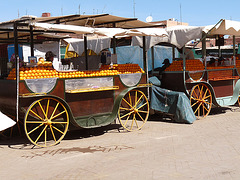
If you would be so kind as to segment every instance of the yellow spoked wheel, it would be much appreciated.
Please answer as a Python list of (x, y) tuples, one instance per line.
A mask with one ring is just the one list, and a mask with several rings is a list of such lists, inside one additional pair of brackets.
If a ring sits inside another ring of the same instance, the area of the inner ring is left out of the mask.
[(54, 145), (58, 143), (63, 139), (67, 132), (69, 124), (69, 115), (67, 110), (63, 104), (59, 101), (57, 99), (51, 98), (42, 98), (44, 99), (37, 100), (32, 103), (28, 109), (25, 115), (24, 125), (24, 129), (27, 137), (33, 144), (42, 147), (46, 147)]
[(212, 97), (210, 89), (204, 84), (199, 84), (195, 86), (194, 86), (191, 91), (190, 98), (190, 103), (195, 115), (198, 117), (206, 117), (210, 112), (212, 105)]
[(120, 122), (120, 123), (126, 130), (131, 131), (137, 130), (141, 129), (146, 122), (148, 118), (149, 114), (149, 105), (148, 100), (144, 93), (142, 91), (136, 90), (132, 90), (125, 95), (122, 100), (120, 106), (118, 113), (118, 118)]

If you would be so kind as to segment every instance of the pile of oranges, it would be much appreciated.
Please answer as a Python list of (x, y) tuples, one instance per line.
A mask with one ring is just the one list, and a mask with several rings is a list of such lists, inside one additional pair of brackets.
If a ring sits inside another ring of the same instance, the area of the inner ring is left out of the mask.
[(209, 71), (208, 75), (208, 79), (211, 80), (220, 80), (233, 79), (237, 79), (240, 77), (238, 76), (233, 76), (233, 70), (223, 70), (219, 71)]
[[(29, 79), (49, 78), (59, 77), (58, 76), (58, 72), (51, 67), (45, 67), (41, 66), (39, 67), (25, 67), (27, 68), (21, 67), (19, 70), (20, 80)], [(7, 79), (11, 80), (15, 80), (16, 78), (16, 70), (14, 67), (10, 72)]]
[[(112, 69), (110, 66), (106, 65), (102, 66), (100, 70), (82, 71), (67, 71), (65, 72), (61, 71), (57, 71), (51, 67), (49, 66), (26, 67), (21, 67), (19, 72), (20, 76), (20, 80), (30, 79), (51, 78), (57, 77), (60, 78), (77, 78), (86, 77), (107, 76), (112, 76), (120, 74), (135, 73), (143, 73), (144, 71), (140, 68), (138, 64), (114, 64)], [(16, 71), (14, 67), (10, 72), (7, 78), (9, 80), (15, 80), (16, 78)]]
[[(240, 77), (238, 76), (233, 76), (233, 72), (232, 68), (234, 68), (234, 66), (217, 66), (215, 67), (207, 67), (208, 70), (213, 70), (211, 69), (216, 70), (214, 71), (209, 71), (208, 74), (208, 79), (211, 80), (220, 80), (233, 79), (237, 79)], [(238, 69), (238, 64), (236, 60), (236, 66)], [(222, 69), (226, 69), (229, 68), (229, 70), (220, 70)], [(215, 69), (219, 69), (219, 71), (216, 71), (217, 70)]]
[[(202, 62), (200, 60), (196, 59), (191, 59), (193, 60), (186, 60), (186, 71), (193, 71), (204, 70), (204, 66)], [(183, 71), (183, 61), (181, 60), (179, 61), (173, 61), (173, 62), (168, 68), (167, 67), (165, 71)]]
[(144, 72), (140, 67), (138, 64), (113, 64), (112, 67), (109, 65), (105, 65), (101, 66), (100, 70), (116, 70), (118, 73), (119, 74), (136, 73), (144, 73)]
[(211, 67), (207, 67), (208, 70), (215, 69), (223, 69), (230, 68), (234, 68), (234, 66), (218, 66), (214, 67), (215, 66)]

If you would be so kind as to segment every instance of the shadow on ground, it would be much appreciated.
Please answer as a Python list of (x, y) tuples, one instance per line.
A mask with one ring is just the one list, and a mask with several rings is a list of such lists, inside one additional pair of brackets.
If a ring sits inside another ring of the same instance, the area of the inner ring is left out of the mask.
[[(0, 133), (0, 149), (6, 147), (6, 146), (10, 148), (17, 149), (33, 149), (40, 148), (33, 145), (30, 142), (26, 136), (23, 130), (18, 128), (13, 128), (11, 133), (11, 129), (9, 129), (3, 133)], [(69, 140), (80, 139), (103, 135), (105, 133), (127, 133), (127, 131), (123, 129), (121, 125), (117, 123), (116, 123), (105, 126), (96, 128), (82, 129), (68, 131), (65, 137), (64, 136), (64, 140)], [(154, 112), (153, 114), (149, 115), (149, 117), (148, 121), (156, 121), (170, 123), (178, 123), (174, 121), (174, 115), (160, 112)], [(235, 106), (230, 106), (228, 107), (222, 107), (212, 108), (210, 113), (209, 116), (213, 116), (219, 114), (226, 113), (226, 111), (239, 111), (240, 113), (240, 108)]]
[[(0, 149), (6, 147), (6, 146), (10, 148), (17, 149), (32, 149), (41, 148), (34, 145), (32, 145), (24, 133), (23, 129), (20, 130), (18, 129), (13, 128), (13, 130), (10, 134), (11, 129), (8, 130), (3, 133), (0, 134)], [(120, 125), (121, 124), (112, 124), (105, 126), (96, 128), (84, 129), (72, 130), (67, 132), (64, 138), (64, 140), (70, 140), (86, 138), (103, 135), (103, 134), (111, 131), (112, 133), (116, 132), (125, 132)]]

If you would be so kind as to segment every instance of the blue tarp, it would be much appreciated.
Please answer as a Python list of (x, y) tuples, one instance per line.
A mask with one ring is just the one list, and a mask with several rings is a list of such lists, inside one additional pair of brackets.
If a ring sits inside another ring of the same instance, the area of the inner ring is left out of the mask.
[[(187, 123), (191, 124), (192, 123), (196, 120), (196, 116), (195, 116), (190, 104), (190, 102), (187, 96), (182, 92), (178, 92), (165, 89), (162, 88), (156, 85), (153, 85), (151, 89), (151, 95), (150, 108), (159, 111), (167, 113), (172, 114), (174, 115), (174, 119), (176, 122), (183, 123)], [(152, 82), (156, 80), (154, 79), (156, 78), (152, 79)]]
[[(143, 68), (143, 49), (138, 46), (122, 46), (116, 48), (117, 54), (117, 58), (118, 64), (124, 64), (128, 63), (135, 64), (139, 64), (140, 67)], [(172, 49), (171, 47), (161, 46), (154, 46), (154, 68), (161, 67), (162, 67), (162, 63), (167, 57), (172, 63)], [(151, 71), (152, 69), (152, 58), (151, 49), (149, 49), (147, 53), (148, 63), (148, 70)], [(176, 50), (175, 57), (178, 57), (178, 54)], [(113, 51), (112, 48), (111, 51)]]

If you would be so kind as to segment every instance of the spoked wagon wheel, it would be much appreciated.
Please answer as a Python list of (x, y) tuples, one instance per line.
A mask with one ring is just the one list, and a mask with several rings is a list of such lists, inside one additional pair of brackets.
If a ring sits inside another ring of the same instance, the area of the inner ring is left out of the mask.
[(206, 86), (208, 85), (202, 84), (197, 84), (192, 88), (190, 96), (190, 103), (195, 115), (199, 117), (206, 117), (210, 112), (212, 105), (212, 95), (210, 89)]
[(26, 135), (31, 142), (35, 145), (42, 147), (46, 147), (54, 145), (60, 142), (64, 137), (67, 132), (69, 124), (69, 115), (67, 110), (63, 104), (59, 101), (56, 99), (50, 97), (46, 98), (45, 98), (34, 101), (30, 106), (27, 111), (25, 117), (24, 124), (24, 128)]
[(120, 107), (118, 113), (118, 118), (120, 122), (120, 123), (124, 128), (125, 129), (129, 131), (132, 131), (141, 129), (146, 122), (148, 118), (149, 114), (149, 105), (148, 100), (144, 93), (142, 91), (136, 90), (132, 90), (126, 94), (123, 98), (121, 102)]

